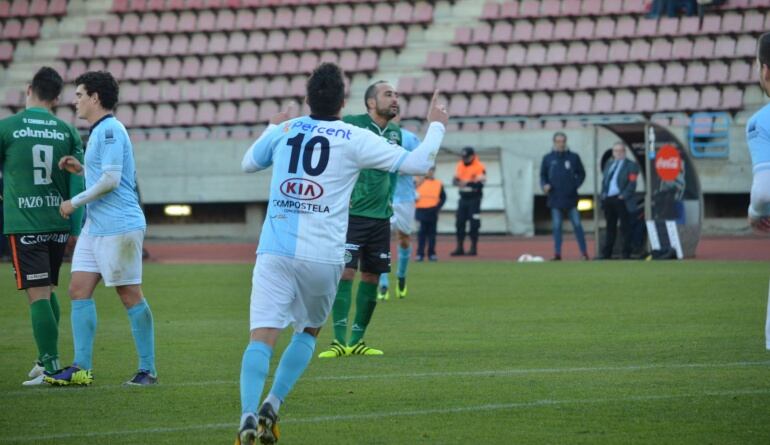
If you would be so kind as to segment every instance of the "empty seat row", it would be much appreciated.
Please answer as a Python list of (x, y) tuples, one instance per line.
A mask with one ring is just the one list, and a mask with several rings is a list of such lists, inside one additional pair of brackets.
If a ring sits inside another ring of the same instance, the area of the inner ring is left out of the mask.
[(66, 14), (67, 4), (67, 0), (14, 0), (12, 1), (0, 1), (0, 19), (11, 18), (42, 17), (58, 16)]
[(519, 44), (503, 45), (493, 45), (488, 47), (470, 46), (465, 49), (455, 48), (447, 52), (429, 52), (424, 67), (431, 70), (456, 69), (467, 67), (491, 67), (598, 63), (607, 61), (618, 62), (687, 60), (692, 59), (725, 59), (738, 58), (749, 59), (756, 55), (756, 39), (750, 36), (742, 36), (737, 39), (724, 36), (713, 39), (706, 37), (701, 37), (691, 40), (685, 38), (670, 40), (661, 38), (650, 41), (646, 39), (635, 39), (630, 42), (614, 41), (609, 45), (602, 41), (593, 41), (588, 44), (583, 42), (561, 43), (523, 45)]
[(509, 0), (504, 2), (489, 1), (484, 4), (481, 17), (486, 20), (496, 20), (500, 18), (511, 19), (509, 18), (576, 16), (593, 16), (617, 14), (639, 14), (645, 12), (645, 0), (618, 1), (614, 0), (547, 0), (540, 1), (534, 0), (513, 1)]
[(281, 110), (280, 102), (270, 100), (262, 101), (245, 100), (237, 102), (225, 102), (215, 103), (211, 102), (168, 104), (160, 104), (156, 106), (145, 104), (141, 104), (134, 107), (121, 106), (116, 114), (127, 127), (151, 128), (156, 127), (233, 125), (238, 124), (253, 124), (257, 122), (265, 122)]
[(366, 29), (359, 27), (346, 29), (340, 28), (310, 30), (306, 33), (301, 30), (291, 30), (288, 36), (281, 31), (262, 32), (256, 31), (250, 33), (236, 32), (228, 34), (220, 33), (210, 35), (199, 33), (188, 35), (178, 34), (171, 37), (164, 35), (149, 36), (141, 35), (132, 38), (125, 36), (115, 38), (109, 37), (100, 37), (95, 40), (86, 39), (76, 44), (63, 44), (60, 48), (59, 57), (64, 60), (75, 59), (129, 57), (202, 55), (213, 54), (269, 53), (289, 51), (303, 52), (310, 51), (355, 49), (362, 48), (402, 48), (406, 42), (406, 32), (400, 25), (387, 28), (373, 26)]
[(170, 10), (174, 11), (216, 9), (226, 9), (264, 7), (271, 8), (290, 5), (295, 6), (311, 5), (332, 4), (373, 3), (380, 0), (114, 0), (112, 6), (111, 11), (118, 13), (153, 11), (163, 11)]
[(32, 18), (20, 19), (14, 18), (6, 20), (4, 23), (0, 23), (0, 37), (5, 40), (18, 40), (35, 39), (39, 37), (41, 24), (38, 18)]
[(429, 73), (418, 78), (406, 77), (399, 79), (398, 86), (399, 92), (403, 94), (427, 94), (437, 88), (442, 91), (494, 93), (492, 92), (583, 90), (600, 88), (641, 87), (646, 86), (655, 88), (669, 86), (716, 84), (752, 84), (758, 82), (758, 73), (749, 62), (738, 60), (728, 64), (718, 61), (707, 64), (699, 62), (692, 62), (688, 64), (670, 63), (664, 65), (656, 63), (594, 66), (588, 65), (581, 68), (569, 66), (559, 69), (555, 67), (545, 67), (539, 70), (528, 67), (517, 70), (513, 68), (505, 68), (501, 70), (485, 69), (478, 72), (470, 69), (461, 70), (457, 73), (450, 71), (442, 71), (437, 74)]
[(9, 62), (13, 59), (14, 47), (11, 42), (0, 42), (0, 64), (5, 64)]
[(207, 56), (200, 58), (195, 56), (158, 58), (154, 57), (145, 59), (131, 58), (124, 61), (120, 59), (111, 59), (106, 61), (99, 59), (71, 61), (62, 75), (67, 80), (72, 80), (84, 71), (105, 69), (111, 72), (118, 79), (134, 80), (139, 79), (160, 79), (236, 77), (241, 76), (278, 76), (301, 73), (308, 74), (322, 61), (334, 62), (347, 72), (374, 72), (377, 68), (379, 58), (373, 50), (365, 50), (360, 52), (346, 50), (339, 53), (325, 52), (319, 55), (314, 53), (304, 53), (300, 56), (290, 53), (279, 56), (272, 54), (260, 56), (252, 54), (241, 57), (234, 55), (228, 55), (221, 58), (214, 56)]
[(527, 20), (518, 20), (514, 22), (500, 21), (482, 24), (475, 27), (461, 27), (456, 30), (453, 43), (457, 45), (486, 44), (506, 42), (559, 41), (604, 39), (609, 40), (622, 38), (626, 39), (638, 37), (724, 35), (729, 34), (761, 33), (770, 28), (770, 12), (762, 14), (755, 11), (747, 11), (743, 13), (728, 13), (723, 16), (715, 15), (706, 16), (701, 24), (700, 17), (663, 18), (658, 21), (630, 16), (614, 17), (604, 17), (594, 20), (589, 18), (549, 20), (538, 20), (533, 23)]
[[(711, 86), (698, 90), (693, 88), (652, 90), (650, 89), (600, 90), (594, 93), (584, 92), (571, 93), (567, 92), (559, 92), (552, 94), (541, 92), (532, 94), (520, 93), (509, 95), (500, 93), (491, 95), (475, 94), (469, 96), (460, 94), (449, 96), (448, 113), (454, 117), (525, 116), (587, 114), (604, 114), (649, 113), (702, 110), (736, 110), (741, 108), (743, 103), (743, 93), (739, 88), (731, 86), (723, 89), (715, 86)], [(405, 99), (406, 104), (402, 104), (405, 118), (420, 118), (427, 113), (429, 97), (425, 96), (415, 96)]]
[(281, 29), (285, 30), (329, 27), (334, 26), (345, 27), (361, 25), (376, 25), (429, 23), (432, 19), (432, 6), (427, 3), (420, 3), (413, 7), (410, 3), (399, 2), (394, 6), (384, 2), (373, 7), (367, 4), (361, 4), (353, 7), (349, 5), (327, 6), (320, 6), (314, 9), (306, 8), (293, 9), (281, 8), (274, 12), (270, 9), (245, 10), (227, 10), (194, 12), (189, 10), (178, 14), (171, 12), (162, 13), (129, 14), (122, 16), (111, 16), (105, 20), (92, 20), (87, 23), (86, 34), (94, 36), (105, 35), (206, 32), (265, 29)]

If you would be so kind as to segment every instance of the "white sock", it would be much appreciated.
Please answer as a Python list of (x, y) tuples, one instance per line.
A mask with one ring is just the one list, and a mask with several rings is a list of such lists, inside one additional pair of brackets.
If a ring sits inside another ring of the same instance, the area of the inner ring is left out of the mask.
[(282, 401), (277, 397), (271, 393), (266, 398), (263, 403), (270, 403), (276, 413), (277, 414), (280, 408)]

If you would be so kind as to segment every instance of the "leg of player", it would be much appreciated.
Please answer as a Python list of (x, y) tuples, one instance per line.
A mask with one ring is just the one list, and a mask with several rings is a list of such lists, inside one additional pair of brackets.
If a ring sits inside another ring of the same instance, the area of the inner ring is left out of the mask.
[(28, 287), (27, 292), (34, 337), (38, 348), (38, 363), (42, 364), (42, 369), (36, 365), (29, 373), (30, 380), (23, 382), (23, 386), (31, 386), (43, 384), (45, 375), (56, 374), (61, 368), (58, 356), (58, 323), (50, 302), (50, 286)]
[(76, 271), (72, 273), (72, 277), (69, 289), (69, 295), (71, 299), (71, 322), (75, 356), (73, 361), (73, 365), (66, 368), (60, 372), (45, 379), (48, 383), (56, 385), (88, 385), (93, 382), (92, 369), (93, 344), (97, 323), (97, 315), (94, 301), (92, 297), (93, 291), (101, 278), (100, 273)]
[(378, 287), (377, 298), (379, 301), (388, 300), (389, 298), (389, 272), (380, 274)]
[(768, 296), (768, 305), (767, 309), (766, 326), (766, 349), (770, 351), (770, 289), (769, 287)]
[(350, 341), (349, 354), (354, 355), (383, 355), (382, 351), (366, 346), (363, 340), (365, 333), (377, 304), (376, 294), (379, 274), (368, 272), (362, 272), (356, 298), (356, 305), (355, 318), (351, 330), (351, 337)]
[(397, 270), (396, 275), (398, 279), (398, 287), (397, 292), (398, 298), (405, 298), (407, 294), (406, 277), (408, 264), (411, 254), (411, 242), (409, 234), (398, 230), (397, 234), (399, 242)]
[(148, 304), (142, 293), (141, 285), (134, 285), (116, 286), (116, 290), (127, 312), (139, 360), (138, 370), (132, 379), (126, 382), (127, 385), (135, 385), (139, 386), (157, 384), (157, 374), (155, 363), (154, 324), (152, 313)]
[[(343, 271), (341, 279), (338, 286), (332, 309), (334, 336), (335, 337), (330, 347), (326, 350), (319, 353), (318, 358), (332, 358), (341, 357), (347, 355), (347, 341), (348, 319), (352, 301), (352, 285), (356, 272), (356, 268), (346, 267)], [(353, 260), (357, 265), (357, 259)]]
[[(258, 328), (251, 330), (250, 341), (243, 354), (240, 378), (240, 395), (242, 410), (239, 432), (236, 441), (236, 445), (245, 445), (255, 443), (260, 427), (256, 414), (259, 406), (259, 402), (269, 370), (270, 361), (275, 343), (282, 330), (274, 328)], [(269, 431), (277, 441), (279, 434), (277, 427), (277, 415), (269, 426)]]

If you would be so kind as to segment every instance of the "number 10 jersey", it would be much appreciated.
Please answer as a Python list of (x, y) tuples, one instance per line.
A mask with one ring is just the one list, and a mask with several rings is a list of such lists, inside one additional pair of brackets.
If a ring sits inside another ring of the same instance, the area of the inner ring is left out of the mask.
[[(62, 200), (71, 199), (70, 193), (82, 190), (82, 178), (59, 169), (57, 163), (62, 156), (71, 155), (83, 162), (83, 153), (81, 140), (76, 130), (70, 125), (51, 114), (48, 110), (41, 108), (30, 108), (4, 119), (0, 120), (0, 164), (3, 168), (3, 186), (4, 234), (19, 234), (61, 232), (71, 232), (71, 223), (59, 215), (59, 206)], [(80, 186), (70, 189), (70, 180), (79, 182)]]

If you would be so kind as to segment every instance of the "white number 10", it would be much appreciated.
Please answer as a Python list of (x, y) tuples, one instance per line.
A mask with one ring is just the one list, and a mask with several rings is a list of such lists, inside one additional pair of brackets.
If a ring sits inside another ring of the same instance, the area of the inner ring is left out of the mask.
[(32, 148), (32, 156), (34, 176), (34, 185), (46, 185), (52, 183), (51, 174), (52, 168), (53, 146), (47, 145), (34, 145)]

